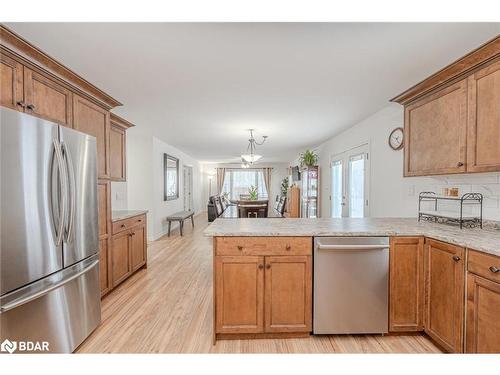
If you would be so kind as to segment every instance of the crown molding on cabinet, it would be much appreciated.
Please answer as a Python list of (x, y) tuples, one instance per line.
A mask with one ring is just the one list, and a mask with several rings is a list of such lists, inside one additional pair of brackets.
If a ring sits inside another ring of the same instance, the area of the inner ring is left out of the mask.
[(4, 49), (17, 55), (25, 65), (30, 66), (39, 67), (38, 65), (34, 65), (33, 61), (45, 68), (44, 73), (66, 81), (82, 90), (82, 94), (89, 93), (103, 105), (109, 109), (123, 105), (121, 103), (92, 84), (32, 44), (2, 24), (0, 24), (0, 38), (2, 50)]
[(121, 117), (113, 113), (110, 114), (110, 119), (111, 123), (124, 129), (127, 129), (131, 127), (134, 127), (135, 125)]
[(434, 74), (400, 94), (390, 100), (392, 102), (396, 102), (403, 105), (406, 105), (436, 89), (448, 84), (453, 81), (461, 79), (499, 57), (500, 57), (500, 34), (494, 38)]

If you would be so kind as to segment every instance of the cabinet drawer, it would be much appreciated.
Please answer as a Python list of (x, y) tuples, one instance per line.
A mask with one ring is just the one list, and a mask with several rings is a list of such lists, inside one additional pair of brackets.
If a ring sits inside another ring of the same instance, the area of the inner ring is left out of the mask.
[(467, 267), (469, 272), (473, 273), (493, 281), (500, 282), (500, 257), (498, 257), (476, 251), (470, 250), (468, 258), (468, 263)]
[(146, 220), (145, 219), (145, 215), (139, 215), (141, 216), (137, 216), (122, 220), (114, 222), (113, 223), (112, 227), (113, 234), (115, 234), (133, 227), (135, 226), (144, 224)]
[(216, 255), (299, 255), (312, 255), (312, 237), (215, 237)]

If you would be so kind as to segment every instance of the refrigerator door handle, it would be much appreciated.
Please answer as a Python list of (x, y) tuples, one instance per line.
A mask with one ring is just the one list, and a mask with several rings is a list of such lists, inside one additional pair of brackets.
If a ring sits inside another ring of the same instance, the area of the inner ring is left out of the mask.
[(66, 215), (67, 195), (67, 186), (66, 171), (64, 167), (63, 161), (63, 157), (61, 145), (57, 139), (53, 139), (54, 148), (59, 174), (59, 180), (62, 200), (59, 204), (59, 217), (58, 228), (56, 228), (56, 246), (60, 246), (62, 244), (64, 227), (64, 219)]
[(65, 241), (69, 242), (72, 236), (74, 227), (74, 220), (76, 205), (76, 197), (75, 188), (76, 184), (73, 163), (70, 153), (69, 149), (62, 141), (61, 145), (63, 153), (63, 156), (66, 162), (66, 167), (68, 172), (68, 176), (69, 186), (67, 194), (69, 198), (69, 207), (68, 224), (66, 233), (66, 237)]
[(77, 273), (43, 290), (25, 297), (15, 300), (1, 307), (0, 308), (0, 314), (8, 311), (30, 302), (43, 296), (54, 290), (59, 288), (63, 286), (69, 282), (81, 276), (86, 273), (98, 264), (100, 260), (96, 260), (85, 268)]

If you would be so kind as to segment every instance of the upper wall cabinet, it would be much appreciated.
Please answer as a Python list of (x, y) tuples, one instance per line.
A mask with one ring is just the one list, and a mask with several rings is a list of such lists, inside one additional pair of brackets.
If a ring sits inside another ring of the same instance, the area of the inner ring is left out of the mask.
[(26, 68), (24, 70), (24, 100), (25, 112), (57, 123), (71, 127), (72, 123), (72, 95), (71, 91), (59, 84), (43, 75)]
[(94, 136), (97, 140), (97, 160), (98, 178), (109, 178), (109, 142), (110, 120), (110, 113), (102, 108), (87, 100), (77, 95), (74, 95), (73, 106), (74, 121), (73, 126), (74, 129)]
[(11, 58), (3, 54), (0, 54), (0, 105), (9, 108), (22, 111), (24, 110), (23, 105), (23, 65)]
[(475, 172), (489, 172), (500, 171), (500, 36), (499, 36), (394, 98), (392, 100), (405, 106), (404, 125), (405, 137), (404, 160), (404, 176), (418, 176)]
[(487, 172), (500, 170), (500, 60), (476, 72), (468, 78), (469, 102), (468, 131), (467, 170), (473, 172)]
[(125, 133), (128, 128), (135, 125), (112, 113), (110, 119), (111, 124), (110, 129), (110, 179), (117, 181), (126, 181), (126, 137)]
[(465, 172), (466, 143), (467, 115), (467, 81), (463, 80), (440, 91), (433, 95), (424, 98), (405, 108), (405, 175), (412, 176), (425, 174), (429, 175)]

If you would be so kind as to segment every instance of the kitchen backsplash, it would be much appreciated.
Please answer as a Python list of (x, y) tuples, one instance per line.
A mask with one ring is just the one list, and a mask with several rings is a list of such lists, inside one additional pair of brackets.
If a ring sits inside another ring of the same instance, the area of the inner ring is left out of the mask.
[(127, 182), (119, 182), (111, 181), (111, 206), (112, 210), (124, 210), (128, 209), (127, 192)]
[[(481, 193), (483, 196), (483, 217), (486, 219), (500, 221), (500, 174), (496, 173), (492, 174), (472, 174), (448, 176), (437, 176), (432, 178), (432, 182), (421, 184), (415, 184), (416, 196), (419, 192), (426, 191), (432, 191), (439, 195), (443, 194), (444, 188), (450, 188), (455, 187), (459, 189), (459, 196), (468, 192)], [(449, 207), (453, 207), (453, 202), (449, 202)], [(472, 210), (472, 206), (465, 209)], [(446, 203), (441, 207), (447, 207)]]

